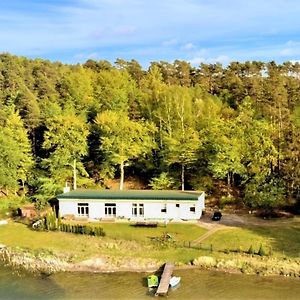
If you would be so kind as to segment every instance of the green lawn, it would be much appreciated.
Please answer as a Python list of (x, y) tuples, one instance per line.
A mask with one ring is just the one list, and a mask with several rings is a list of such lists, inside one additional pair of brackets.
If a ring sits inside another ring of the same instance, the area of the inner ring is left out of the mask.
[(165, 233), (170, 234), (175, 241), (190, 241), (195, 239), (203, 235), (207, 230), (196, 225), (192, 224), (168, 224), (167, 227), (160, 225), (156, 228), (134, 227), (127, 223), (102, 223), (100, 226), (103, 228), (107, 236), (115, 239), (119, 239), (141, 241), (149, 241), (151, 237), (157, 237), (161, 236)]
[(29, 228), (22, 224), (12, 222), (7, 225), (0, 226), (0, 243), (4, 244), (8, 246), (27, 248), (35, 250), (40, 249), (46, 249), (58, 254), (64, 254), (74, 258), (76, 260), (86, 259), (91, 257), (104, 255), (115, 256), (125, 256), (150, 258), (162, 260), (173, 259), (177, 261), (186, 262), (196, 257), (199, 252), (193, 249), (160, 248), (157, 244), (151, 242), (150, 237), (159, 237), (166, 231), (177, 241), (192, 239), (199, 237), (207, 231), (195, 225), (189, 224), (170, 224), (166, 227), (148, 228), (139, 228), (133, 227), (128, 224), (115, 223), (109, 224), (101, 224), (106, 233), (106, 237), (102, 238), (98, 237), (88, 236), (59, 232), (39, 232), (30, 230)]
[[(9, 246), (27, 248), (34, 250), (45, 249), (59, 255), (65, 255), (75, 261), (83, 260), (104, 255), (116, 258), (147, 258), (162, 261), (172, 260), (178, 262), (186, 263), (197, 257), (204, 255), (212, 255), (218, 257), (226, 255), (225, 253), (214, 251), (212, 254), (204, 250), (200, 250), (170, 246), (166, 246), (158, 242), (151, 241), (150, 237), (159, 237), (165, 232), (171, 235), (175, 241), (179, 242), (186, 241), (191, 241), (203, 235), (207, 230), (192, 224), (168, 224), (167, 227), (160, 226), (156, 228), (139, 228), (130, 226), (128, 223), (104, 223), (99, 225), (103, 227), (107, 237), (98, 237), (88, 236), (59, 232), (38, 232), (30, 230), (29, 228), (22, 224), (11, 222), (9, 224), (0, 226), (0, 243)], [(300, 242), (300, 224), (283, 224), (276, 226), (256, 226), (244, 228), (229, 228), (218, 231), (206, 239), (203, 243), (208, 244), (212, 243), (215, 250), (230, 250), (239, 249), (247, 251), (251, 244), (257, 251), (261, 243), (267, 247), (271, 246), (273, 251), (274, 256), (279, 257), (285, 256), (291, 258), (299, 258)]]
[(272, 249), (273, 255), (280, 257), (285, 256), (292, 257), (300, 257), (300, 224), (296, 225), (272, 226), (253, 226), (245, 228), (237, 228), (218, 231), (205, 240), (205, 243), (212, 243), (215, 249), (232, 249), (232, 250), (241, 248), (243, 251), (247, 251), (251, 245), (252, 245), (257, 252), (261, 243), (267, 250)]

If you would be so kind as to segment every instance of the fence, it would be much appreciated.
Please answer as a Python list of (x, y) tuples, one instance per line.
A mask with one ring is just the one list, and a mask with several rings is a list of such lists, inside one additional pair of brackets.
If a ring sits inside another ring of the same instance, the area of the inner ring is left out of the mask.
[(200, 243), (196, 243), (192, 241), (184, 241), (182, 242), (175, 242), (176, 247), (186, 248), (199, 250), (203, 250), (211, 252), (211, 253), (215, 251), (215, 252), (230, 253), (241, 253), (254, 255), (254, 254), (262, 256), (272, 256), (272, 252), (273, 252), (271, 247), (267, 247), (268, 251), (261, 245), (258, 249), (258, 251), (254, 251), (252, 244), (249, 249), (245, 250), (241, 249), (241, 247), (238, 247), (234, 249), (218, 249), (211, 244)]
[(191, 241), (184, 241), (181, 243), (176, 242), (177, 247), (190, 248), (200, 250), (206, 250), (212, 252), (213, 252), (213, 246), (212, 244), (196, 243), (195, 243)]

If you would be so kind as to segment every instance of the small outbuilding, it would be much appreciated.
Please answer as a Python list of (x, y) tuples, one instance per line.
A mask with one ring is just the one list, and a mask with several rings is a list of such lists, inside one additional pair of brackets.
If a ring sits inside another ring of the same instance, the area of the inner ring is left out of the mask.
[(58, 195), (57, 197), (59, 204), (59, 212), (62, 217), (72, 215), (76, 218), (85, 218), (95, 220), (115, 219), (144, 220), (195, 220), (200, 219), (204, 206), (204, 192), (184, 191), (169, 191), (137, 190), (119, 191), (111, 190), (82, 190), (78, 189)]

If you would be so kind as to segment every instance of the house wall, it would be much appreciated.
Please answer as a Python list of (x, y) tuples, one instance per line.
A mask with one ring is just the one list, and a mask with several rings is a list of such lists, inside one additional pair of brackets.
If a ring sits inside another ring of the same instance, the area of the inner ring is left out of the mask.
[[(70, 215), (78, 216), (77, 207), (78, 203), (89, 203), (89, 219), (100, 219), (105, 218), (105, 203), (116, 203), (116, 217), (130, 219), (151, 219), (174, 220), (195, 220), (200, 218), (202, 214), (202, 210), (204, 209), (204, 192), (199, 196), (198, 201), (188, 201), (152, 200), (129, 200), (99, 200), (87, 199), (85, 200), (81, 199), (59, 200), (59, 210), (61, 216)], [(144, 216), (138, 216), (136, 217), (132, 216), (132, 203), (140, 204), (144, 204)], [(191, 207), (195, 207), (195, 212), (191, 211)], [(179, 208), (175, 205), (179, 203)], [(166, 212), (162, 211), (166, 207)]]

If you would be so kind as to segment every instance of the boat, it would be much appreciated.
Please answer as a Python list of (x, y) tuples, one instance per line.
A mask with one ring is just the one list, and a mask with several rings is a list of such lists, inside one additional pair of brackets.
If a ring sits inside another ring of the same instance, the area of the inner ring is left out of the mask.
[(180, 283), (181, 277), (172, 276), (169, 283), (171, 287), (175, 287), (176, 286)]
[(153, 288), (158, 287), (159, 281), (158, 276), (154, 275), (150, 275), (148, 276), (147, 277), (147, 282), (148, 288)]

